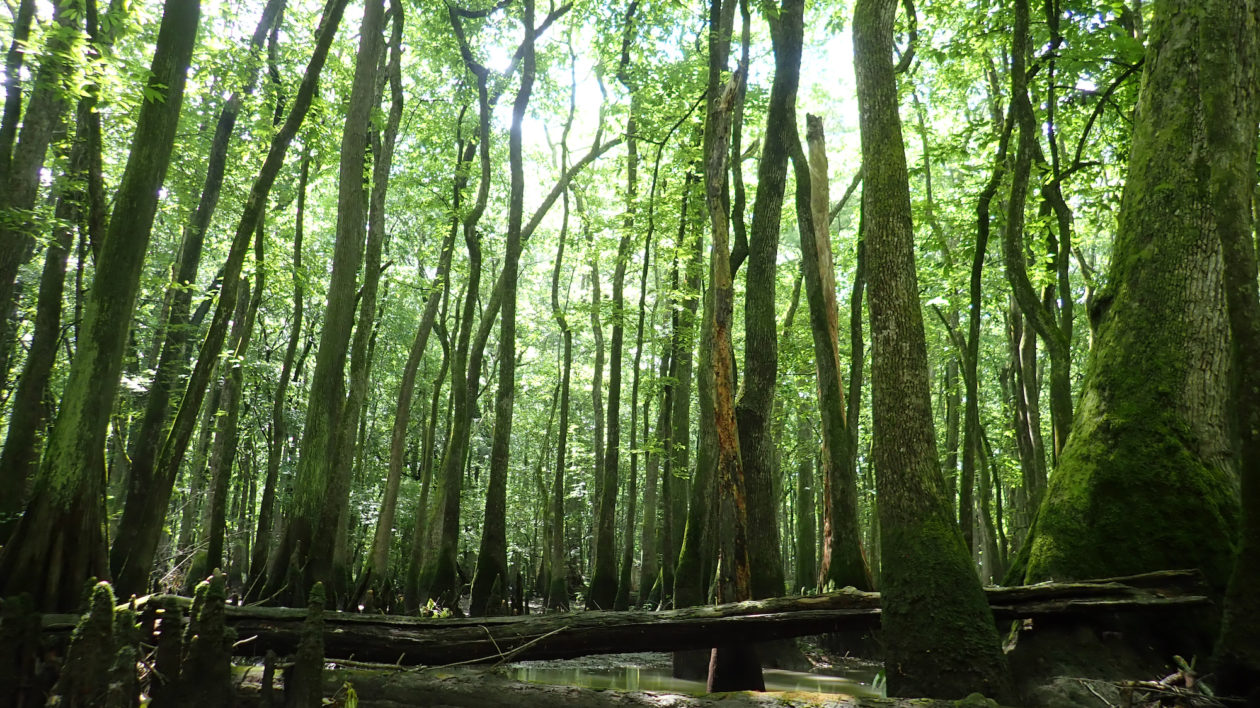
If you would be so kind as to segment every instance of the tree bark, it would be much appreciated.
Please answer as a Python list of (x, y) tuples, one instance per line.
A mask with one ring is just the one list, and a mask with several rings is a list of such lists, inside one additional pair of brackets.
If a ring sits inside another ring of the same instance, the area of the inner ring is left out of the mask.
[[(301, 568), (301, 587), (289, 587), (286, 600), (296, 605), (305, 599), (308, 589), (320, 580), (335, 591), (333, 559), (340, 519), (348, 491), (348, 479), (333, 466), (338, 457), (339, 432), (343, 425), (357, 423), (357, 410), (346, 411), (345, 368), (355, 316), (357, 275), (363, 260), (366, 235), (364, 173), (370, 115), (384, 22), (383, 0), (371, 0), (365, 5), (350, 97), (341, 140), (336, 237), (333, 253), (324, 318), (310, 390), (291, 503), (285, 515), (285, 528), (280, 550)], [(348, 422), (343, 416), (354, 413)]]
[(289, 336), (272, 405), (267, 467), (251, 563), (251, 586), (263, 579), (272, 543), (276, 492), (281, 461), (288, 446), (287, 403), (288, 388), (291, 381), (303, 322), (305, 289), (303, 283), (302, 255), (307, 189), (309, 179), (310, 155), (309, 151), (303, 153), (298, 180), (292, 262), (293, 302)]
[(70, 608), (78, 605), (84, 583), (91, 577), (108, 577), (103, 521), (104, 442), (119, 381), (126, 340), (157, 205), (158, 192), (164, 180), (174, 140), (200, 12), (198, 0), (169, 0), (165, 8), (146, 91), (155, 83), (165, 87), (164, 101), (143, 101), (128, 162), (116, 196), (115, 212), (96, 268), (102, 280), (92, 288), (87, 304), (82, 337), (75, 352), (60, 409), (49, 436), (28, 509), (0, 555), (0, 590), (5, 596), (29, 591), (41, 608)]
[[(6, 362), (0, 369), (0, 394), (7, 389), (9, 351), (14, 343), (11, 333), (16, 324), (7, 322), (19, 295), (17, 277), (19, 269), (30, 257), (34, 249), (36, 224), (30, 213), (34, 209), (48, 146), (54, 134), (64, 128), (69, 94), (64, 85), (70, 79), (75, 67), (73, 43), (81, 31), (85, 11), (84, 0), (54, 4), (52, 23), (47, 31), (42, 59), (33, 79), (31, 93), (10, 159), (7, 148), (9, 143), (0, 143), (0, 176), (4, 177), (0, 194), (0, 213), (9, 212), (0, 224), (0, 319), (0, 359)], [(7, 102), (21, 99), (20, 86), (11, 86), (6, 96), (6, 120), (10, 119)], [(15, 35), (24, 29), (20, 23), (25, 19), (29, 30), (30, 17), (16, 18)], [(16, 71), (6, 75), (15, 85), (20, 81), (20, 74)], [(15, 110), (8, 131), (16, 130), (17, 115)], [(13, 140), (0, 132), (0, 139)]]
[(1218, 102), (1207, 103), (1206, 124), (1226, 126), (1224, 130), (1209, 132), (1208, 147), (1213, 157), (1209, 192), (1218, 222), (1216, 231), (1222, 244), (1225, 284), (1232, 340), (1232, 364), (1236, 372), (1233, 393), (1237, 406), (1237, 426), (1241, 439), (1239, 462), (1241, 481), (1242, 521), (1236, 558), (1226, 591), (1221, 631), (1215, 651), (1219, 688), (1236, 695), (1258, 695), (1260, 676), (1260, 292), (1257, 287), (1257, 262), (1251, 233), (1257, 215), (1247, 205), (1256, 184), (1255, 161), (1257, 146), (1256, 126), (1260, 116), (1260, 3), (1251, 0), (1249, 18), (1233, 12), (1216, 21), (1213, 31), (1231, 31), (1225, 49), (1204, 61), (1204, 69), (1244, 87), (1249, 78), (1251, 91), (1213, 90)]
[(830, 245), (826, 157), (820, 120), (814, 119), (810, 121), (810, 157), (807, 161), (798, 136), (788, 145), (792, 152), (797, 183), (796, 206), (802, 245), (802, 261), (818, 377), (818, 397), (822, 421), (823, 457), (823, 540), (818, 586), (870, 588), (872, 584), (861, 546), (857, 520), (857, 490), (855, 470), (848, 463), (852, 443), (848, 433), (838, 343), (838, 312), (835, 295), (834, 267)]
[(1030, 534), (1012, 571), (1012, 578), (1074, 578), (1099, 572), (1159, 569), (1193, 560), (1216, 588), (1224, 588), (1234, 560), (1230, 551), (1238, 524), (1238, 495), (1229, 430), (1235, 412), (1230, 392), (1230, 332), (1220, 231), (1245, 218), (1223, 198), (1232, 188), (1226, 176), (1232, 169), (1254, 181), (1254, 151), (1237, 134), (1255, 140), (1253, 31), (1254, 2), (1168, 2), (1158, 6), (1151, 31), (1109, 278), (1096, 306), (1100, 321), (1073, 427)]
[(926, 695), (955, 699), (978, 690), (1004, 701), (1013, 692), (993, 619), (944, 495), (945, 487), (938, 460), (931, 407), (926, 348), (915, 265), (909, 187), (892, 58), (896, 0), (858, 0), (854, 18), (854, 51), (864, 171), (863, 210), (863, 240), (868, 257), (872, 338), (873, 450), (882, 541), (882, 626), (889, 694), (894, 695)]
[[(197, 359), (169, 431), (163, 442), (155, 464), (154, 483), (145, 490), (153, 494), (148, 504), (135, 503), (136, 513), (144, 515), (134, 526), (140, 531), (132, 544), (117, 547), (128, 554), (125, 560), (115, 562), (118, 571), (119, 580), (133, 588), (141, 588), (146, 584), (161, 531), (161, 519), (167, 507), (176, 476), (187, 450), (210, 379), (228, 332), (228, 325), (238, 297), (235, 284), (239, 280), (250, 241), (262, 217), (270, 190), (283, 164), (288, 147), (301, 125), (311, 104), (322, 68), (345, 6), (345, 0), (335, 0), (324, 15), (315, 48), (287, 118), (271, 140), (266, 157), (252, 186), (240, 218), (219, 280), (223, 283), (206, 336), (198, 352)], [(201, 318), (200, 309), (191, 321)]]
[(736, 408), (740, 447), (748, 494), (749, 555), (753, 569), (751, 593), (754, 598), (782, 595), (784, 583), (777, 515), (778, 501), (773, 492), (774, 442), (770, 428), (778, 369), (778, 336), (775, 312), (777, 259), (781, 216), (786, 182), (789, 141), (792, 135), (803, 38), (803, 1), (787, 0), (768, 16), (775, 53), (775, 71), (766, 118), (766, 134), (758, 169), (758, 187), (753, 208), (753, 220), (749, 237), (745, 294), (745, 341), (742, 391)]
[[(158, 522), (153, 507), (170, 494), (164, 492), (165, 482), (157, 468), (158, 457), (168, 429), (172, 398), (186, 373), (188, 365), (188, 343), (194, 329), (190, 324), (190, 309), (206, 234), (218, 205), (226, 170), (229, 145), (246, 93), (253, 92), (260, 66), (255, 56), (251, 58), (245, 89), (233, 92), (220, 112), (207, 158), (206, 171), (197, 207), (184, 227), (174, 282), (169, 286), (170, 303), (153, 383), (145, 398), (144, 410), (129, 450), (130, 464), (125, 486), (126, 501), (111, 550), (111, 569), (115, 576), (116, 588), (123, 596), (144, 593), (148, 586), (151, 561), (145, 553), (151, 525)], [(269, 0), (250, 40), (250, 54), (258, 52), (286, 4), (283, 0)], [(227, 289), (235, 288), (236, 282), (231, 282)]]

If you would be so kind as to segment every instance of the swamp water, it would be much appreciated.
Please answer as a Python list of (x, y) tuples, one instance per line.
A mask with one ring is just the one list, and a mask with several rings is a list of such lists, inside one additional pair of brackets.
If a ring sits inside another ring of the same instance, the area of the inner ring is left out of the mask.
[[(507, 675), (515, 680), (540, 684), (573, 686), (601, 690), (650, 691), (704, 695), (705, 682), (674, 678), (668, 666), (651, 665), (595, 666), (583, 665), (567, 667), (565, 661), (541, 661), (537, 662), (522, 662), (508, 668)], [(796, 691), (871, 697), (883, 697), (882, 688), (874, 685), (879, 667), (865, 665), (848, 667), (834, 667), (835, 675), (772, 669), (762, 670), (767, 691)]]

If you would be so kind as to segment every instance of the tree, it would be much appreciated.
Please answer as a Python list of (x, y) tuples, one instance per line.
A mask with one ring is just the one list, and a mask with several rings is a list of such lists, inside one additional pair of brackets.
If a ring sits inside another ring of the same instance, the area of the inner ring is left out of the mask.
[[(153, 483), (130, 490), (129, 505), (138, 518), (133, 524), (120, 522), (120, 529), (135, 529), (136, 536), (127, 536), (127, 542), (116, 545), (119, 552), (112, 563), (121, 585), (136, 592), (143, 592), (162, 530), (162, 521), (179, 469), (196, 426), (199, 413), (228, 332), (228, 326), (238, 298), (236, 283), (240, 277), (249, 245), (264, 211), (270, 192), (283, 165), (288, 148), (301, 126), (311, 106), (323, 67), (347, 0), (333, 0), (325, 9), (314, 49), (285, 121), (272, 137), (266, 156), (253, 183), (238, 222), (222, 273), (222, 287), (207, 331), (169, 430), (158, 453)], [(217, 411), (217, 401), (211, 408)]]
[(520, 255), (522, 250), (523, 206), (525, 183), (522, 152), (522, 122), (531, 97), (535, 75), (535, 10), (533, 0), (525, 0), (522, 20), (524, 27), (522, 78), (512, 109), (512, 124), (509, 136), (510, 186), (508, 228), (503, 265), (497, 290), (502, 289), (501, 319), (498, 345), (499, 383), (495, 401), (495, 418), (490, 459), (490, 477), (487, 487), (484, 524), (477, 567), (471, 590), (470, 615), (501, 614), (508, 584), (506, 527), (507, 479), (516, 383), (516, 331), (517, 285)]
[[(164, 180), (174, 142), (187, 73), (200, 17), (199, 0), (169, 0), (165, 7), (144, 100), (125, 174), (116, 194), (116, 205), (97, 265), (100, 284), (89, 295), (83, 327), (84, 337), (76, 350), (60, 408), (50, 433), (27, 510), (0, 554), (0, 592), (7, 595), (28, 590), (41, 608), (66, 610), (77, 606), (84, 583), (91, 577), (107, 577), (102, 498), (104, 479), (103, 449), (113, 401), (119, 382), (128, 329), (134, 307), (140, 274), (156, 210), (158, 191)], [(147, 93), (157, 90), (162, 99)]]
[(1112, 262), (1105, 289), (1096, 298), (1097, 333), (1072, 430), (1012, 576), (1025, 579), (1098, 577), (1193, 565), (1202, 569), (1212, 586), (1224, 588), (1233, 562), (1231, 550), (1238, 525), (1237, 479), (1229, 431), (1233, 414), (1230, 399), (1230, 330), (1219, 229), (1238, 228), (1239, 205), (1223, 200), (1232, 188), (1219, 181), (1236, 169), (1254, 181), (1254, 144), (1223, 137), (1225, 132), (1255, 135), (1254, 100), (1232, 98), (1254, 88), (1249, 72), (1232, 68), (1234, 61), (1248, 67), (1255, 50), (1250, 41), (1218, 42), (1211, 33), (1244, 26), (1255, 3), (1165, 3), (1158, 6), (1147, 51)]
[(758, 188), (754, 202), (745, 281), (745, 357), (742, 390), (736, 407), (742, 463), (747, 484), (750, 562), (752, 566), (752, 598), (781, 596), (785, 585), (778, 530), (777, 501), (774, 497), (774, 439), (770, 427), (778, 369), (778, 335), (775, 315), (776, 279), (780, 226), (787, 172), (788, 144), (794, 136), (796, 90), (799, 83), (804, 3), (790, 0), (767, 13), (775, 50), (776, 69), (766, 120), (766, 137), (758, 170)]
[[(858, 0), (854, 17), (854, 52), (864, 171), (863, 225), (870, 293), (874, 443), (872, 454), (876, 472), (882, 548), (882, 623), (889, 694), (959, 697), (978, 690), (1002, 699), (1010, 693), (1009, 679), (994, 621), (945, 497), (932, 420), (926, 347), (915, 265), (909, 190), (892, 57), (896, 0)], [(810, 130), (811, 153), (817, 153), (821, 142), (821, 125)]]
[(384, 22), (383, 0), (369, 0), (365, 7), (349, 105), (344, 124), (340, 157), (337, 233), (323, 326), (314, 370), (291, 505), (285, 515), (285, 527), (278, 553), (301, 569), (302, 586), (287, 588), (294, 603), (300, 603), (313, 583), (333, 581), (333, 556), (336, 545), (337, 527), (349, 493), (348, 469), (334, 467), (345, 405), (345, 367), (354, 321), (355, 292), (366, 238), (365, 219), (364, 172), (369, 123)]

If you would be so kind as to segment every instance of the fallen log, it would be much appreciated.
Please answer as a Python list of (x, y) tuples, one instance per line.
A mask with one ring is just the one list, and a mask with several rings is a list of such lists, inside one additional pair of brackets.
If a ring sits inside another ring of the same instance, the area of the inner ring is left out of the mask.
[[(879, 594), (848, 589), (816, 596), (787, 597), (659, 612), (609, 612), (597, 611), (470, 619), (433, 619), (338, 612), (325, 613), (325, 653), (326, 657), (405, 665), (440, 665), (565, 658), (602, 653), (702, 649), (729, 642), (758, 641), (879, 627)], [(997, 621), (1004, 622), (1019, 619), (1062, 618), (1116, 613), (1157, 612), (1209, 603), (1201, 578), (1194, 571), (1171, 571), (1098, 581), (1042, 584), (985, 590)], [(295, 651), (306, 612), (300, 609), (264, 607), (228, 607), (226, 621), (245, 642), (237, 650), (261, 655), (270, 649), (282, 655)], [(45, 616), (45, 631), (69, 631), (77, 617)]]

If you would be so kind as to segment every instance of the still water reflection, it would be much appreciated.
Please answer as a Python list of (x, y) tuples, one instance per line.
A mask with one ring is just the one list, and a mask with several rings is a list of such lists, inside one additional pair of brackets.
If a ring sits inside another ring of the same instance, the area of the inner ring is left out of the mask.
[[(516, 680), (543, 684), (576, 686), (584, 688), (705, 694), (705, 682), (674, 678), (668, 669), (632, 666), (591, 668), (567, 668), (528, 666), (516, 666), (511, 669), (509, 675)], [(872, 697), (882, 697), (882, 692), (872, 686), (877, 669), (847, 669), (844, 676), (836, 676), (771, 669), (763, 671), (767, 691), (800, 691)]]

